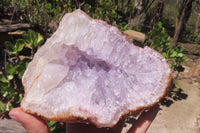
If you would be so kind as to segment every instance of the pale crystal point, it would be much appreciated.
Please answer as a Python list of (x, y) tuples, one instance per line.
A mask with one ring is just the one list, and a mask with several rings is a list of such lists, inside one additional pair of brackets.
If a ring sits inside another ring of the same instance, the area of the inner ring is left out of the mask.
[(102, 21), (92, 19), (80, 10), (77, 10), (72, 13), (66, 14), (63, 18), (58, 29), (37, 52), (26, 70), (22, 80), (25, 87), (25, 96), (21, 104), (21, 108), (25, 111), (34, 114), (36, 114), (48, 120), (54, 120), (72, 122), (78, 122), (79, 118), (90, 121), (98, 127), (111, 127), (116, 124), (122, 115), (126, 115), (131, 111), (136, 111), (140, 109), (146, 108), (158, 102), (165, 94), (171, 83), (171, 77), (170, 70), (165, 60), (161, 55), (150, 48), (146, 47), (143, 49), (135, 46), (114, 27), (109, 25)]

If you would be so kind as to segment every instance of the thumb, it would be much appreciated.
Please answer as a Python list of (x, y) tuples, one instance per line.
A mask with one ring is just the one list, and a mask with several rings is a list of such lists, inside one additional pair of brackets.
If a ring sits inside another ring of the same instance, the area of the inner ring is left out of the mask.
[(146, 133), (146, 132), (154, 119), (156, 116), (159, 110), (160, 110), (159, 105), (156, 105), (152, 107), (149, 111), (145, 112), (142, 113), (134, 124), (131, 128), (128, 133)]
[(15, 108), (13, 109), (9, 112), (9, 116), (14, 120), (22, 124), (22, 126), (26, 129), (27, 133), (50, 133), (49, 129), (46, 123), (42, 120), (37, 117), (30, 114), (26, 113), (19, 108)]

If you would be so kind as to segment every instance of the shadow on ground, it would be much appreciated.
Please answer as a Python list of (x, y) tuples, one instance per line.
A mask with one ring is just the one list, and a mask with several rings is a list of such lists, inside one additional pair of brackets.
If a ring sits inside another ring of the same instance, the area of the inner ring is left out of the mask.
[(127, 127), (127, 124), (131, 124), (132, 125), (136, 120), (136, 119), (132, 117), (128, 117), (127, 116), (126, 121), (124, 125), (124, 127)]
[(172, 88), (172, 89), (169, 93), (167, 97), (163, 98), (160, 103), (162, 105), (168, 107), (170, 107), (174, 102), (182, 100), (186, 100), (188, 96), (185, 92), (184, 94), (184, 90), (180, 88), (177, 88), (174, 84)]
[[(189, 95), (185, 93), (183, 89), (179, 88), (178, 89), (175, 85), (175, 83), (172, 88), (172, 89), (167, 96), (160, 101), (160, 104), (163, 106), (170, 107), (174, 102), (182, 100), (186, 100), (188, 96)], [(128, 117), (126, 120), (126, 124), (123, 126), (126, 127), (127, 125), (128, 124), (132, 124), (130, 125), (135, 124), (133, 123), (137, 120), (133, 117)]]

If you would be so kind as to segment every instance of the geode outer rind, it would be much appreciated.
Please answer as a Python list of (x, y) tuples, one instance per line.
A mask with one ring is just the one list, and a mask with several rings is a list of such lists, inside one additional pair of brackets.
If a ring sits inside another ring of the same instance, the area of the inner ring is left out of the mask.
[(26, 112), (37, 115), (47, 120), (73, 122), (88, 121), (93, 123), (98, 127), (111, 127), (115, 125), (123, 115), (131, 114), (143, 109), (146, 109), (152, 106), (165, 96), (172, 83), (172, 78), (169, 66), (164, 58), (157, 52), (150, 48), (146, 47), (143, 49), (133, 45), (128, 39), (119, 32), (117, 28), (109, 25), (102, 21), (92, 19), (80, 10), (77, 10), (72, 13), (69, 13), (64, 16), (57, 30), (36, 53), (33, 59), (29, 64), (24, 74), (22, 81), (25, 88), (25, 95), (21, 103), (21, 108)]

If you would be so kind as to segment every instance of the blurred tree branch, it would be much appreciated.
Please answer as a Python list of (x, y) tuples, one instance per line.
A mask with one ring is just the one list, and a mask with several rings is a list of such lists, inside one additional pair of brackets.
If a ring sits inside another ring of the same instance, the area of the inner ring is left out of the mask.
[(173, 44), (176, 45), (182, 32), (185, 27), (188, 20), (191, 14), (192, 9), (192, 5), (194, 1), (195, 0), (178, 0), (179, 9), (176, 21), (176, 27), (173, 39)]

